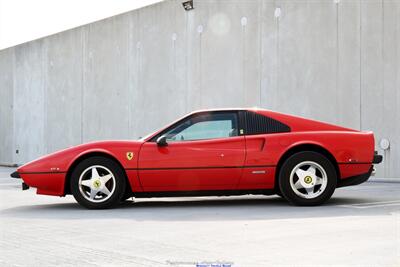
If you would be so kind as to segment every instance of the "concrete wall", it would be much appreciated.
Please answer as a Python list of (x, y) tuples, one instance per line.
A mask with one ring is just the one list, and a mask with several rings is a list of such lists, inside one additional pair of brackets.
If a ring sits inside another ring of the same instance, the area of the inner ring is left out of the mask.
[(11, 49), (0, 51), (0, 162), (9, 164), (13, 162), (14, 148), (13, 139), (14, 141), (14, 120), (13, 101), (14, 97), (13, 93), (14, 85), (14, 49)]
[[(391, 142), (391, 149), (385, 152), (385, 162), (378, 167), (378, 176), (400, 177), (400, 133), (400, 0), (323, 0), (229, 1), (225, 0), (195, 1), (195, 10), (186, 13), (181, 6), (181, 1), (167, 1), (4, 50), (0, 52), (0, 163), (22, 163), (58, 149), (93, 140), (106, 139), (134, 139), (156, 129), (194, 109), (216, 107), (257, 106), (322, 120), (358, 129), (375, 131), (377, 141), (387, 137)], [(280, 8), (281, 16), (275, 17), (276, 8)]]

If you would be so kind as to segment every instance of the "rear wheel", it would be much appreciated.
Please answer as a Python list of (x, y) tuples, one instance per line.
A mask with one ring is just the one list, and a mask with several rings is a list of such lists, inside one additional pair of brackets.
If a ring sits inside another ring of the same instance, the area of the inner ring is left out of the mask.
[(281, 167), (279, 175), (279, 188), (282, 196), (290, 202), (296, 205), (309, 206), (322, 204), (330, 198), (334, 192), (337, 182), (337, 176), (336, 171), (332, 163), (322, 154), (310, 151), (296, 153), (288, 158)]
[(87, 208), (92, 209), (101, 209), (110, 208), (120, 203), (125, 193), (126, 183), (125, 176), (120, 166), (113, 160), (103, 157), (99, 157), (95, 156), (84, 160), (78, 164), (72, 173), (70, 187), (71, 185), (71, 192), (78, 203)]

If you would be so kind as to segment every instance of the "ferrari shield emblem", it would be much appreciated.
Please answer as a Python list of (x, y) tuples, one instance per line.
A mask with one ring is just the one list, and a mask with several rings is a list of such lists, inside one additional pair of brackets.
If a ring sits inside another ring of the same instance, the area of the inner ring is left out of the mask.
[(96, 188), (98, 188), (102, 185), (101, 184), (100, 180), (96, 180), (93, 182), (93, 186)]
[(127, 151), (126, 156), (128, 160), (132, 160), (134, 157), (134, 153), (132, 152), (128, 152)]

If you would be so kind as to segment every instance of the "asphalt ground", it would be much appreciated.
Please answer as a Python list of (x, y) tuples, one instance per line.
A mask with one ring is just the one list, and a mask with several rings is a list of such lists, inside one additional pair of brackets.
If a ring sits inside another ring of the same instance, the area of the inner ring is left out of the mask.
[(87, 210), (79, 206), (71, 195), (64, 198), (36, 195), (35, 189), (21, 191), (20, 180), (9, 178), (12, 168), (0, 168), (0, 266), (208, 266), (384, 266), (400, 267), (400, 180), (376, 178), (359, 186), (337, 189), (331, 200), (326, 205), (315, 207), (294, 207), (278, 196), (207, 197), (195, 198), (152, 198), (129, 201), (114, 210)]

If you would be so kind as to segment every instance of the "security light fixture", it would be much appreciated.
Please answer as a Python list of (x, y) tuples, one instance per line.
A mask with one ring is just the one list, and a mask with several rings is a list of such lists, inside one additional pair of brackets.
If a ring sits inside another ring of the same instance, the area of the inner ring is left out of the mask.
[(383, 137), (380, 141), (380, 145), (381, 149), (386, 150), (388, 150), (390, 147), (390, 141), (388, 139), (384, 138)]
[(277, 7), (274, 12), (274, 16), (277, 18), (279, 18), (281, 15), (281, 8), (279, 7)]
[(241, 24), (242, 26), (246, 26), (247, 24), (247, 17), (242, 17), (241, 20)]
[(186, 11), (190, 11), (190, 10), (194, 9), (193, 0), (189, 0), (191, 1), (186, 1), (182, 3), (183, 7)]

